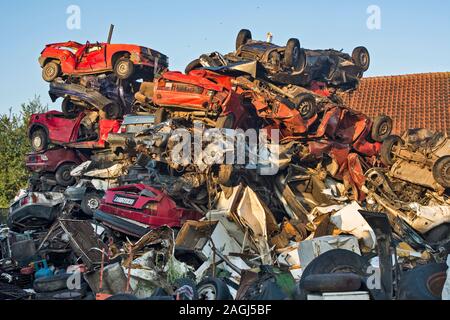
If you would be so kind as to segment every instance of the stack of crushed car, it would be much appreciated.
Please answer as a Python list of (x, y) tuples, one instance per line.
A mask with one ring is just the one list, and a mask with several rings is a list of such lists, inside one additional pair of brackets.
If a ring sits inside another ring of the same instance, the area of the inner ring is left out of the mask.
[[(30, 176), (29, 186), (12, 203), (6, 225), (1, 228), (0, 299), (71, 300), (80, 299), (115, 300), (234, 300), (441, 299), (446, 276), (450, 234), (450, 141), (445, 135), (421, 129), (410, 130), (401, 137), (392, 135), (393, 120), (384, 115), (372, 119), (344, 105), (341, 95), (355, 89), (370, 63), (369, 52), (363, 47), (356, 48), (351, 55), (335, 50), (309, 50), (302, 48), (298, 39), (290, 39), (285, 47), (266, 41), (254, 41), (249, 30), (242, 30), (236, 38), (236, 51), (225, 55), (216, 52), (202, 55), (187, 66), (185, 73), (169, 71), (168, 57), (152, 49), (129, 45), (69, 42), (47, 45), (39, 59), (52, 101), (62, 99), (61, 110), (31, 116), (28, 135), (34, 151), (25, 157)], [(231, 155), (234, 161), (240, 155), (245, 161), (224, 162), (235, 145), (226, 139), (230, 132), (251, 130), (267, 138), (267, 150), (277, 149), (276, 157), (265, 157), (265, 163), (247, 161), (255, 151), (250, 139), (243, 138), (244, 147)], [(179, 156), (182, 139), (184, 147), (200, 150), (194, 160), (188, 161)], [(268, 165), (277, 169), (271, 174), (263, 174)]]

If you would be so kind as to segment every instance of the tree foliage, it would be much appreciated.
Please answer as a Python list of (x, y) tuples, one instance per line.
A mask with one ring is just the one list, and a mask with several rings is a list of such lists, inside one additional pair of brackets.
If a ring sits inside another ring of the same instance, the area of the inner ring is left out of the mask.
[(0, 208), (4, 208), (8, 207), (11, 201), (16, 195), (19, 190), (26, 187), (29, 173), (25, 166), (25, 155), (30, 152), (30, 145), (27, 133), (28, 122), (32, 114), (46, 112), (48, 107), (43, 105), (38, 96), (26, 103), (21, 105), (21, 111), (18, 113), (13, 113), (10, 109), (8, 114), (4, 114), (0, 115)]

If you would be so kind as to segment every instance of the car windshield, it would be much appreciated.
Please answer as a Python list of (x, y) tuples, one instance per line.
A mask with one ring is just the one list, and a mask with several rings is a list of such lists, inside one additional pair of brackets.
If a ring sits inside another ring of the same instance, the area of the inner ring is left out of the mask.
[(71, 53), (75, 54), (78, 50), (78, 48), (72, 47), (61, 47), (58, 49), (70, 51)]

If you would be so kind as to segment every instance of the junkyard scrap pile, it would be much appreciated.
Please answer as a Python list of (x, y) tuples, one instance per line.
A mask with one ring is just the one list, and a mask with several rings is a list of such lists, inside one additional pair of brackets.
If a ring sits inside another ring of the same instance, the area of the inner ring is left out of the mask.
[(185, 73), (170, 71), (168, 57), (152, 49), (130, 45), (70, 42), (47, 45), (39, 59), (52, 101), (62, 100), (61, 111), (32, 115), (29, 126), (29, 136), (33, 150), (25, 159), (30, 172), (29, 188), (21, 192), (11, 205), (7, 223), (0, 231), (0, 299), (194, 300), (341, 299), (441, 299), (449, 296), (450, 282), (445, 286), (450, 233), (450, 141), (446, 135), (422, 129), (410, 129), (402, 137), (391, 135), (393, 121), (386, 114), (372, 119), (347, 107), (341, 95), (357, 89), (359, 81), (370, 64), (369, 52), (363, 47), (356, 48), (351, 55), (335, 50), (303, 50), (298, 39), (290, 39), (285, 47), (253, 39), (249, 30), (241, 30), (236, 40), (236, 51), (225, 55), (216, 52), (203, 55), (188, 65)]

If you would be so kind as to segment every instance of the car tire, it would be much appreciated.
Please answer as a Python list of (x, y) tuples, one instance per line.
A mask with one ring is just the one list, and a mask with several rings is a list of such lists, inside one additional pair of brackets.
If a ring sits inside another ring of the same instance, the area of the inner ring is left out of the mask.
[(155, 119), (154, 123), (156, 124), (160, 124), (164, 122), (168, 119), (168, 113), (163, 107), (158, 108), (158, 109), (155, 114)]
[(203, 68), (202, 63), (201, 65), (200, 59), (196, 59), (194, 60), (188, 64), (185, 70), (185, 74), (187, 75), (192, 71), (194, 70)]
[(429, 264), (417, 267), (409, 271), (404, 273), (399, 283), (398, 296), (398, 300), (441, 300), (442, 291), (446, 278), (446, 273), (448, 266), (444, 263), (431, 263)]
[(33, 284), (33, 288), (36, 292), (41, 293), (55, 292), (58, 291), (62, 290), (66, 290), (68, 289), (67, 284), (68, 279), (70, 278), (71, 274), (64, 274), (60, 275), (57, 275), (36, 279)]
[(116, 294), (111, 296), (104, 300), (118, 301), (131, 300), (139, 300), (135, 295), (131, 294), (119, 293), (121, 294)]
[(75, 177), (72, 177), (70, 174), (73, 169), (75, 165), (73, 164), (65, 164), (60, 166), (57, 170), (55, 174), (56, 182), (61, 186), (65, 187), (72, 186), (76, 181)]
[(61, 107), (63, 114), (67, 117), (71, 117), (78, 114), (80, 111), (79, 107), (71, 101), (70, 97), (66, 97), (63, 101)]
[(387, 166), (391, 166), (395, 163), (396, 159), (392, 152), (393, 148), (397, 145), (403, 145), (404, 142), (403, 142), (402, 138), (396, 135), (391, 135), (385, 139), (381, 147), (380, 155), (382, 163)]
[(236, 50), (239, 50), (240, 47), (246, 44), (250, 41), (252, 40), (252, 36), (251, 31), (250, 31), (246, 29), (242, 29), (238, 34), (237, 38), (236, 39)]
[(116, 63), (114, 67), (114, 72), (119, 79), (124, 80), (128, 79), (133, 75), (134, 71), (134, 65), (132, 61), (128, 58), (125, 57), (121, 57)]
[[(192, 280), (188, 278), (182, 278), (175, 280), (173, 287), (174, 287), (174, 291), (176, 291), (184, 287), (188, 287), (192, 289), (192, 296), (190, 300), (194, 300), (198, 300), (198, 294), (197, 287), (196, 283)], [(190, 299), (181, 299), (184, 300), (188, 300)]]
[(388, 116), (383, 115), (376, 117), (373, 122), (371, 132), (371, 139), (377, 142), (382, 142), (391, 135), (393, 127), (393, 122), (391, 118)]
[(361, 276), (355, 274), (349, 273), (336, 273), (334, 274), (323, 274), (309, 275), (303, 279), (302, 288), (309, 292), (347, 292), (358, 291), (362, 286), (362, 280)]
[(433, 167), (433, 176), (436, 181), (442, 186), (445, 188), (450, 188), (450, 156), (446, 156), (442, 157), (436, 161)]
[(299, 39), (292, 38), (288, 40), (285, 50), (284, 57), (284, 65), (288, 68), (292, 68), (296, 71), (300, 71), (298, 70), (305, 67), (304, 66), (305, 59), (302, 59), (302, 52)]
[(218, 300), (222, 301), (229, 300), (233, 300), (232, 296), (228, 287), (226, 283), (222, 279), (209, 277), (203, 280), (198, 284), (197, 289), (200, 300)]
[(444, 223), (432, 229), (425, 234), (424, 237), (427, 242), (431, 244), (436, 244), (449, 241), (450, 239), (450, 223)]
[(361, 68), (363, 72), (367, 71), (369, 69), (370, 65), (370, 56), (369, 52), (366, 48), (361, 46), (354, 49), (352, 53), (352, 59), (355, 65), (356, 65)]
[(84, 197), (81, 203), (81, 209), (85, 214), (89, 216), (93, 216), (95, 211), (99, 208), (101, 201), (102, 198), (98, 193), (94, 192), (88, 192)]
[(308, 120), (315, 116), (318, 112), (317, 107), (316, 100), (314, 96), (310, 94), (301, 94), (295, 98), (294, 101), (295, 104), (297, 109), (301, 116), (303, 120)]
[(216, 128), (219, 129), (230, 129), (234, 128), (235, 118), (233, 114), (227, 114), (229, 115), (219, 117), (216, 122)]
[(30, 137), (32, 149), (36, 152), (41, 152), (46, 150), (48, 146), (48, 138), (46, 133), (44, 129), (36, 129), (31, 135), (31, 139)]
[(60, 76), (61, 72), (61, 65), (54, 61), (51, 61), (44, 65), (42, 72), (42, 78), (47, 82), (51, 82), (53, 81)]
[(121, 118), (123, 114), (122, 113), (122, 109), (120, 105), (116, 103), (110, 103), (103, 108), (103, 110), (105, 113), (107, 119), (109, 120), (113, 120)]

